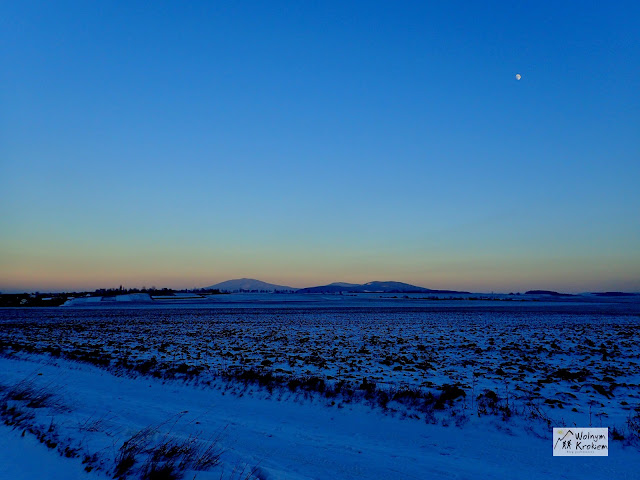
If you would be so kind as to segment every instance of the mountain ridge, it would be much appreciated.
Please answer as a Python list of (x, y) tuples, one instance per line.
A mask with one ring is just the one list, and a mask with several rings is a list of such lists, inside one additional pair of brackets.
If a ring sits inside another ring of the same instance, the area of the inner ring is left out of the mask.
[(234, 279), (225, 281), (206, 287), (206, 289), (216, 289), (221, 291), (236, 292), (250, 292), (254, 291), (263, 292), (288, 291), (296, 291), (297, 289), (293, 287), (268, 283), (260, 280), (248, 278), (242, 278), (238, 279)]
[(268, 283), (260, 280), (248, 278), (242, 278), (224, 281), (204, 288), (215, 289), (226, 292), (277, 292), (314, 293), (430, 293), (470, 293), (465, 291), (448, 290), (438, 289), (430, 289), (402, 282), (392, 281), (373, 281), (361, 284), (342, 282), (335, 282), (325, 285), (302, 288), (296, 288), (288, 286)]
[(327, 285), (298, 289), (295, 293), (470, 293), (468, 292), (450, 290), (430, 289), (396, 281), (373, 281), (362, 284), (349, 284), (337, 282)]

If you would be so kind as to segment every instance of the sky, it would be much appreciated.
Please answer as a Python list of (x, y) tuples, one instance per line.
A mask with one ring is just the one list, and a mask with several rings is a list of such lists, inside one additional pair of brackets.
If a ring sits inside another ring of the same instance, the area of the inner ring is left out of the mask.
[(79, 290), (115, 286), (200, 287), (243, 276), (298, 287), (344, 281), (398, 280), (430, 288), (507, 292), (541, 288), (572, 292), (613, 290), (640, 291), (640, 17), (640, 3), (635, 1), (531, 2), (274, 1), (104, 2), (28, 1), (0, 3), (0, 291)]

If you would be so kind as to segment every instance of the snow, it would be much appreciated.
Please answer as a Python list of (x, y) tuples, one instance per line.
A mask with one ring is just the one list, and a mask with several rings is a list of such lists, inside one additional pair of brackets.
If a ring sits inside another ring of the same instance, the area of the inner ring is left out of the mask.
[(136, 293), (132, 294), (117, 295), (115, 298), (116, 301), (121, 302), (148, 302), (152, 301), (150, 295), (145, 293)]
[(0, 428), (0, 478), (10, 480), (31, 480), (35, 479), (58, 480), (97, 480), (110, 478), (98, 471), (87, 473), (79, 460), (62, 457), (55, 451), (50, 450), (30, 435), (21, 436), (20, 432), (3, 425)]
[[(613, 443), (608, 457), (575, 459), (568, 465), (551, 458), (551, 435), (540, 438), (529, 434), (524, 425), (517, 422), (503, 426), (493, 418), (459, 427), (434, 425), (387, 415), (356, 404), (338, 408), (292, 395), (264, 397), (250, 390), (239, 396), (221, 389), (199, 387), (176, 381), (165, 382), (148, 378), (116, 377), (96, 367), (38, 355), (22, 355), (18, 358), (0, 358), (3, 384), (14, 384), (26, 378), (37, 386), (44, 386), (58, 393), (63, 401), (69, 403), (69, 411), (39, 412), (37, 419), (46, 427), (52, 420), (73, 446), (83, 446), (90, 452), (102, 452), (102, 463), (107, 466), (113, 463), (114, 450), (134, 432), (150, 425), (171, 424), (172, 434), (178, 436), (196, 435), (200, 438), (216, 438), (222, 433), (220, 443), (225, 452), (222, 465), (208, 473), (200, 472), (197, 478), (218, 478), (223, 466), (228, 473), (237, 465), (260, 466), (261, 478), (297, 480), (310, 479), (402, 479), (497, 478), (512, 479), (515, 471), (522, 478), (543, 478), (551, 475), (560, 479), (581, 478), (585, 468), (596, 478), (632, 479), (640, 465), (638, 450)], [(25, 457), (9, 455), (5, 469), (20, 469)], [(96, 422), (96, 431), (79, 431), (78, 426)], [(64, 466), (51, 465), (53, 469), (74, 469), (73, 462), (66, 462)], [(14, 432), (1, 431), (6, 443)]]
[[(62, 478), (83, 478), (83, 456), (97, 455), (91, 464), (111, 477), (119, 449), (132, 435), (150, 426), (158, 429), (149, 441), (153, 444), (165, 438), (211, 440), (223, 451), (219, 464), (206, 471), (190, 471), (185, 478), (234, 479), (241, 470), (254, 472), (251, 478), (295, 480), (537, 478), (579, 479), (583, 477), (633, 479), (640, 466), (638, 447), (610, 438), (609, 457), (577, 458), (552, 457), (552, 426), (621, 426), (639, 405), (638, 312), (596, 307), (517, 309), (434, 310), (338, 308), (320, 309), (297, 305), (293, 308), (223, 308), (204, 309), (139, 307), (135, 308), (4, 310), (0, 324), (0, 346), (5, 346), (0, 361), (0, 397), (18, 383), (56, 393), (49, 405), (30, 409), (32, 430), (54, 435), (58, 451), (39, 444), (31, 432), (20, 438), (21, 429), (0, 428), (0, 444), (20, 444), (24, 455), (8, 453), (2, 459), (9, 479), (29, 458), (43, 458), (55, 472), (67, 472)], [(444, 383), (458, 383), (469, 394), (432, 416), (393, 401), (383, 408), (355, 398), (332, 397), (280, 387), (269, 390), (218, 376), (232, 367), (256, 368), (269, 358), (273, 363), (267, 368), (291, 376), (318, 375), (329, 383), (340, 378), (357, 384), (364, 376), (390, 388), (403, 386), (438, 393)], [(550, 423), (521, 413), (508, 417), (481, 413), (475, 397), (489, 387), (510, 400), (512, 408), (521, 410), (530, 394)], [(134, 366), (155, 357), (168, 368), (180, 364), (201, 368), (200, 374), (156, 378), (119, 365), (121, 359)], [(59, 458), (63, 446), (78, 452), (78, 458)], [(8, 407), (26, 408), (24, 401), (9, 399)], [(431, 365), (425, 373), (415, 366), (426, 360)], [(51, 478), (32, 472), (22, 478)], [(105, 361), (102, 367), (83, 362)], [(145, 463), (142, 453), (135, 468)]]
[(586, 315), (516, 311), (440, 312), (388, 311), (349, 309), (272, 311), (237, 309), (207, 311), (180, 309), (152, 310), (135, 308), (128, 310), (95, 310), (71, 313), (65, 309), (52, 311), (45, 322), (36, 319), (9, 325), (0, 337), (39, 351), (51, 346), (75, 357), (91, 356), (114, 364), (124, 358), (129, 363), (138, 365), (155, 358), (159, 366), (174, 367), (182, 364), (201, 371), (198, 377), (202, 382), (214, 380), (219, 372), (245, 368), (269, 369), (282, 376), (315, 376), (329, 383), (343, 381), (359, 386), (365, 378), (382, 388), (404, 387), (437, 393), (444, 384), (459, 384), (474, 398), (485, 390), (491, 390), (504, 398), (508, 396), (521, 404), (536, 402), (552, 420), (587, 426), (621, 426), (639, 402), (640, 377), (638, 317), (626, 314)]
[(85, 297), (68, 299), (62, 306), (67, 307), (98, 306), (103, 303), (116, 302), (132, 303), (130, 302), (143, 303), (151, 302), (153, 301), (150, 295), (145, 293), (135, 293), (133, 294), (125, 294), (108, 297), (98, 296)]
[(94, 297), (69, 298), (62, 306), (80, 306), (90, 304), (95, 304), (103, 300), (101, 296), (96, 296)]

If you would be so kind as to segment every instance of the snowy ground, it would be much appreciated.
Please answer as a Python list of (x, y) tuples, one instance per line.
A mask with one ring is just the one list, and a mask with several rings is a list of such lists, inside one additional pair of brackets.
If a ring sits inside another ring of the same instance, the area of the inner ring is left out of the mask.
[(411, 310), (345, 309), (244, 310), (206, 311), (182, 309), (84, 310), (56, 309), (33, 317), (9, 319), (0, 331), (0, 341), (9, 349), (53, 354), (110, 367), (121, 365), (162, 375), (192, 376), (203, 382), (214, 380), (219, 374), (250, 369), (272, 373), (287, 378), (317, 378), (327, 383), (345, 382), (356, 388), (365, 381), (383, 389), (403, 388), (438, 393), (443, 385), (457, 385), (467, 393), (465, 399), (471, 403), (481, 393), (491, 391), (513, 407), (534, 404), (551, 419), (571, 425), (610, 426), (622, 425), (640, 404), (639, 316), (624, 314), (616, 315), (532, 312), (528, 310), (429, 312)]
[[(28, 380), (35, 387), (44, 387), (58, 395), (59, 406), (38, 408), (34, 421), (47, 430), (52, 423), (59, 441), (79, 450), (79, 458), (57, 460), (44, 445), (36, 445), (28, 434), (22, 440), (19, 430), (0, 429), (4, 445), (23, 445), (15, 455), (5, 456), (5, 472), (20, 471), (27, 455), (42, 457), (52, 470), (69, 472), (68, 479), (82, 471), (80, 460), (84, 455), (99, 454), (93, 465), (111, 475), (121, 445), (136, 432), (150, 426), (159, 426), (159, 437), (164, 439), (165, 431), (178, 438), (213, 439), (223, 452), (220, 464), (206, 472), (195, 472), (199, 479), (231, 477), (233, 471), (254, 471), (254, 479), (381, 479), (546, 478), (583, 478), (586, 471), (594, 478), (634, 478), (640, 465), (640, 455), (636, 449), (612, 442), (608, 458), (552, 458), (550, 435), (533, 436), (518, 419), (507, 422), (491, 417), (460, 426), (427, 425), (423, 422), (391, 416), (357, 405), (334, 408), (312, 400), (254, 396), (249, 391), (241, 397), (220, 390), (146, 378), (117, 377), (97, 367), (36, 355), (22, 355), (17, 358), (0, 359), (3, 384), (9, 385)], [(59, 478), (45, 475), (39, 478)]]
[[(77, 475), (138, 478), (163, 465), (179, 461), (166, 455), (179, 445), (201, 453), (183, 464), (187, 478), (243, 479), (528, 478), (582, 478), (587, 474), (610, 478), (633, 478), (640, 465), (640, 453), (627, 425), (629, 417), (640, 421), (639, 315), (630, 308), (569, 308), (450, 309), (317, 309), (301, 308), (257, 310), (123, 309), (103, 310), (35, 309), (4, 311), (0, 324), (0, 414), (9, 427), (0, 428), (0, 444), (13, 445), (2, 452), (6, 474), (0, 478), (16, 478), (25, 455), (38, 455), (51, 465), (49, 472), (67, 472), (66, 477), (39, 475), (43, 478), (73, 478)], [(552, 426), (613, 426), (626, 439), (610, 440), (609, 457), (570, 459), (551, 456)], [(135, 438), (140, 441), (124, 471), (118, 467)]]
[(84, 470), (84, 466), (76, 460), (60, 456), (57, 451), (48, 449), (31, 435), (20, 436), (20, 432), (3, 425), (0, 429), (0, 478), (9, 480), (30, 480), (37, 479), (58, 480), (105, 479), (109, 477), (97, 471), (89, 473)]

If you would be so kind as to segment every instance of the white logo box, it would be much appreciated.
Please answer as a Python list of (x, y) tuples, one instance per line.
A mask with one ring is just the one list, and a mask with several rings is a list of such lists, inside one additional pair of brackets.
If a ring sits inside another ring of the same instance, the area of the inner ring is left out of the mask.
[(553, 456), (608, 456), (608, 428), (599, 428), (566, 427), (562, 428), (553, 428)]

